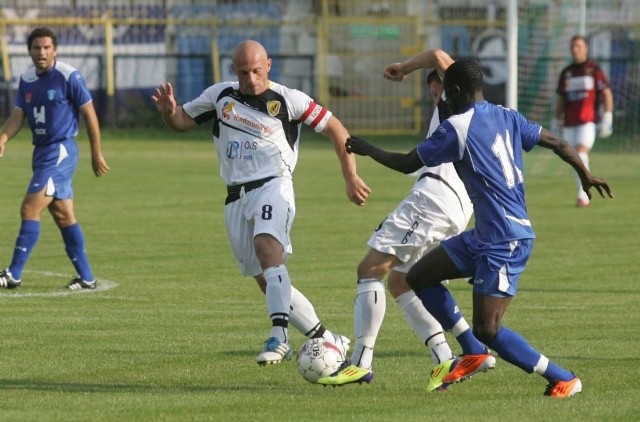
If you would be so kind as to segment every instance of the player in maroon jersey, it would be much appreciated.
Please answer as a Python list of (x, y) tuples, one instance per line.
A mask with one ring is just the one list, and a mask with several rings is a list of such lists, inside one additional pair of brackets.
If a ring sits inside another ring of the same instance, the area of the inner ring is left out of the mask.
[[(599, 137), (605, 138), (611, 135), (613, 119), (613, 96), (607, 76), (597, 63), (588, 57), (589, 48), (587, 39), (583, 36), (577, 35), (571, 38), (571, 53), (574, 61), (562, 70), (556, 91), (558, 95), (552, 127), (552, 131), (559, 133), (558, 128), (563, 125), (562, 137), (573, 145), (587, 168), (589, 167), (589, 153), (596, 139), (596, 132)], [(583, 190), (580, 182), (576, 174), (577, 188), (577, 207), (585, 207), (589, 205), (589, 199)]]

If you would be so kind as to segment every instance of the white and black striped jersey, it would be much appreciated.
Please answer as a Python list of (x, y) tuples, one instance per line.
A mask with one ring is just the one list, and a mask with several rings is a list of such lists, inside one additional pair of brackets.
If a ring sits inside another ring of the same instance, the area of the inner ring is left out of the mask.
[(220, 176), (227, 185), (235, 185), (274, 176), (291, 177), (297, 162), (301, 123), (307, 124), (317, 132), (323, 131), (332, 113), (321, 106), (305, 93), (271, 81), (268, 89), (259, 96), (242, 95), (238, 90), (239, 82), (225, 82), (216, 84), (208, 88), (197, 98), (183, 105), (184, 112), (199, 124), (213, 120), (213, 137), (220, 165)]

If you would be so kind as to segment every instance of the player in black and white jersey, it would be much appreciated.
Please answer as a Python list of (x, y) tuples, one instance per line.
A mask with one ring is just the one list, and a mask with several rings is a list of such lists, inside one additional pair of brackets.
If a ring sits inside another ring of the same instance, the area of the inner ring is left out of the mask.
[(289, 321), (308, 338), (323, 337), (337, 343), (346, 355), (349, 341), (347, 337), (333, 334), (321, 324), (310, 301), (292, 286), (286, 264), (286, 256), (292, 252), (290, 232), (296, 211), (292, 177), (297, 162), (301, 124), (305, 124), (330, 138), (340, 162), (348, 198), (357, 205), (364, 205), (370, 190), (357, 174), (355, 157), (346, 152), (345, 143), (349, 136), (348, 131), (333, 114), (304, 93), (269, 80), (271, 61), (262, 45), (251, 39), (237, 45), (232, 54), (232, 66), (238, 81), (218, 83), (208, 88), (197, 98), (181, 106), (176, 104), (171, 83), (161, 84), (152, 98), (168, 127), (179, 132), (190, 130), (199, 124), (211, 122), (213, 126), (213, 137), (220, 166), (220, 175), (227, 186), (228, 194), (225, 203), (225, 222), (232, 249), (243, 275), (254, 277), (265, 294), (272, 327), (263, 351), (255, 359), (260, 365), (276, 363), (291, 357), (288, 329)]
[[(415, 294), (406, 281), (407, 272), (423, 255), (444, 240), (465, 230), (473, 212), (472, 205), (465, 188), (452, 164), (448, 163), (433, 167), (423, 167), (418, 173), (418, 177), (410, 192), (376, 229), (368, 241), (369, 250), (357, 267), (358, 278), (354, 312), (356, 342), (349, 360), (337, 373), (320, 379), (319, 383), (329, 385), (369, 382), (373, 379), (373, 350), (386, 310), (384, 279), (388, 274), (388, 288), (410, 326), (430, 351), (434, 366), (427, 387), (428, 391), (444, 389), (453, 382), (468, 378), (475, 373), (495, 366), (495, 359), (473, 335), (470, 326), (459, 311), (448, 291), (437, 287)], [(430, 92), (437, 106), (429, 125), (428, 137), (449, 114), (440, 98), (443, 90), (440, 76), (454, 60), (442, 50), (427, 50), (402, 63), (390, 64), (385, 71), (384, 78), (394, 81), (403, 81), (408, 74), (417, 69), (433, 68), (427, 79)], [(444, 330), (452, 332), (461, 346), (464, 356), (460, 358), (455, 357), (445, 338)], [(438, 308), (432, 305), (443, 300), (449, 307), (448, 312), (437, 312)]]

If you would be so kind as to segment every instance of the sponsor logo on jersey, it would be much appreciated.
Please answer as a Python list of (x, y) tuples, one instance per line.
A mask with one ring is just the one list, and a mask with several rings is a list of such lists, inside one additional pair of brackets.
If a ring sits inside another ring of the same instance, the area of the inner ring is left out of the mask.
[(254, 151), (258, 149), (258, 143), (255, 141), (251, 141), (247, 140), (240, 142), (234, 140), (227, 143), (226, 155), (228, 159), (232, 159), (253, 160), (253, 155)]
[(240, 144), (236, 141), (230, 141), (227, 145), (227, 149), (226, 154), (228, 159), (234, 159), (238, 157), (239, 155)]
[(47, 98), (51, 101), (53, 101), (56, 97), (56, 90), (50, 89), (51, 90), (47, 90)]
[(243, 117), (235, 113), (233, 117), (234, 122), (236, 122), (244, 126), (250, 130), (250, 131), (259, 135), (264, 135), (269, 136), (273, 134), (273, 130), (269, 127), (261, 123), (255, 121), (249, 118)]
[(26, 103), (30, 103), (32, 99), (32, 93), (30, 92), (26, 92), (24, 98)]
[(273, 117), (274, 117), (279, 113), (281, 106), (281, 105), (280, 101), (275, 100), (267, 102), (267, 110), (269, 114)]
[(236, 104), (232, 102), (228, 102), (223, 104), (222, 113), (223, 111), (223, 118), (227, 119), (225, 120), (230, 120), (231, 118), (230, 114), (234, 109), (235, 105)]

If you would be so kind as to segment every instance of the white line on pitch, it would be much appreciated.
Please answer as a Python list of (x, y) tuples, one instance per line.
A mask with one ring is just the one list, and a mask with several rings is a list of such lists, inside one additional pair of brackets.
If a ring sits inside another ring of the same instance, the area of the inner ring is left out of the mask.
[[(114, 281), (99, 279), (96, 289), (70, 290), (60, 287), (61, 291), (56, 291), (33, 293), (23, 293), (19, 291), (13, 291), (5, 290), (4, 292), (0, 292), (0, 297), (50, 297), (65, 296), (73, 294), (85, 294), (94, 292), (110, 290), (118, 286), (118, 283)], [(36, 271), (28, 270), (24, 272), (37, 274), (50, 277), (65, 277), (69, 274), (64, 274), (46, 271)]]

